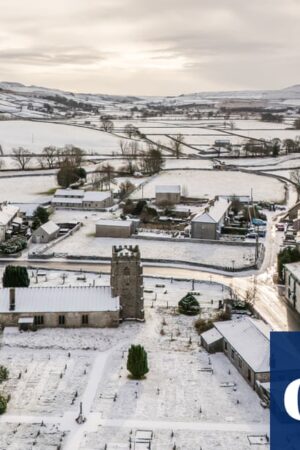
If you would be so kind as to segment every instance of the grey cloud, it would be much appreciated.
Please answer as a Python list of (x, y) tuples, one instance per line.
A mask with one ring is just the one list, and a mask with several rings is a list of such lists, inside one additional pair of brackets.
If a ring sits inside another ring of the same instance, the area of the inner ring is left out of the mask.
[[(297, 77), (300, 67), (298, 43), (300, 36), (299, 27), (300, 5), (298, 0), (212, 0), (100, 0), (53, 0), (49, 3), (27, 0), (23, 3), (18, 0), (0, 0), (1, 7), (0, 26), (0, 75), (9, 73), (15, 81), (26, 81), (30, 72), (32, 77), (30, 84), (47, 83), (47, 67), (51, 67), (51, 86), (57, 81), (57, 87), (110, 92), (115, 93), (145, 93), (170, 94), (200, 90), (247, 87), (277, 87), (298, 82)], [(66, 72), (66, 66), (76, 66), (77, 72)], [(130, 59), (133, 54), (138, 54), (137, 58)]]

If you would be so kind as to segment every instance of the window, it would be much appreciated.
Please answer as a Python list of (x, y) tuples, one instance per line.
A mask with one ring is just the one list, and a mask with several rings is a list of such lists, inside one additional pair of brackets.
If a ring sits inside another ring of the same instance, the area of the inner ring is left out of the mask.
[(235, 352), (232, 348), (231, 353), (231, 358), (234, 359), (235, 357)]
[(250, 369), (248, 369), (248, 373), (247, 377), (250, 382), (251, 380), (251, 373)]
[(59, 325), (65, 325), (65, 315), (59, 315)]
[(239, 356), (239, 367), (242, 368), (242, 360)]
[(226, 341), (224, 343), (224, 347), (227, 352), (228, 346), (228, 345)]
[(82, 315), (82, 325), (88, 325), (89, 321), (88, 320), (88, 316), (89, 315), (86, 314)]
[(38, 326), (39, 325), (44, 325), (44, 316), (34, 316), (34, 324)]

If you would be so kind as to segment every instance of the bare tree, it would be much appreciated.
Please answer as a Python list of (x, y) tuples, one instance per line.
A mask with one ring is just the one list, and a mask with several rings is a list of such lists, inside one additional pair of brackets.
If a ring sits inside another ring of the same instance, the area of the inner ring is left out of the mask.
[(113, 166), (108, 163), (104, 165), (103, 164), (102, 171), (104, 174), (104, 182), (107, 182), (108, 188), (110, 190), (111, 185), (111, 181), (113, 176), (114, 169)]
[(127, 169), (130, 174), (134, 174), (136, 167), (137, 166), (133, 164), (133, 161), (137, 159), (137, 158), (140, 153), (140, 148), (138, 142), (134, 141), (130, 142), (124, 141), (126, 140), (121, 140), (120, 143), (120, 147), (122, 155), (127, 162), (127, 164), (126, 171)]
[(107, 132), (112, 132), (114, 128), (114, 126), (113, 122), (109, 117), (105, 116), (101, 116), (102, 129)]
[(124, 128), (124, 133), (130, 138), (131, 138), (136, 135), (138, 129), (133, 125), (131, 124), (127, 124)]
[(20, 147), (12, 149), (13, 155), (12, 159), (16, 161), (22, 170), (25, 170), (32, 158), (32, 156), (28, 150), (27, 150), (22, 147)]
[(179, 159), (182, 154), (182, 146), (184, 143), (184, 138), (182, 134), (178, 134), (172, 141), (172, 148), (174, 152), (176, 158)]
[(58, 163), (59, 157), (59, 151), (56, 147), (52, 146), (48, 146), (44, 148), (42, 152), (42, 156), (39, 157), (39, 161), (42, 168), (46, 167), (47, 168), (52, 169), (56, 167)]
[(101, 172), (96, 171), (92, 173), (91, 176), (90, 181), (91, 179), (91, 185), (94, 190), (103, 190), (104, 182), (104, 178)]
[(135, 187), (129, 180), (127, 180), (122, 183), (121, 183), (119, 188), (120, 190), (120, 198), (123, 199), (132, 192), (134, 191)]
[(83, 157), (85, 153), (81, 148), (71, 145), (66, 145), (60, 152), (63, 161), (61, 162), (68, 161), (72, 167), (80, 167), (83, 161)]
[(164, 159), (163, 159), (161, 151), (158, 147), (156, 147), (151, 144), (149, 144), (148, 149), (141, 154), (141, 158), (140, 162), (142, 170), (144, 173), (151, 174), (158, 173), (161, 169), (164, 163)]

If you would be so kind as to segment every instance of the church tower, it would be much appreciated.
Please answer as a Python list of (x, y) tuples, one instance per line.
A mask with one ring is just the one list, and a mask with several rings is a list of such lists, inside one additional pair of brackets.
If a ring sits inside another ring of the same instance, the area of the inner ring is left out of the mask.
[(112, 254), (111, 275), (111, 284), (113, 296), (119, 296), (120, 300), (120, 318), (124, 320), (129, 319), (133, 319), (144, 320), (144, 309), (143, 286), (143, 270), (141, 264), (139, 246), (113, 246)]

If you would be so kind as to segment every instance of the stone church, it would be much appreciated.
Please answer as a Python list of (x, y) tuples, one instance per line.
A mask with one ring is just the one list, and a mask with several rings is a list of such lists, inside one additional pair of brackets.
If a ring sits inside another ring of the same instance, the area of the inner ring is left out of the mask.
[(0, 327), (17, 326), (22, 330), (52, 327), (63, 327), (67, 328), (90, 327), (100, 328), (109, 327), (117, 327), (122, 320), (144, 320), (143, 277), (139, 247), (135, 246), (113, 247), (111, 270), (111, 286), (47, 286), (20, 288), (0, 288)]

